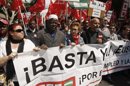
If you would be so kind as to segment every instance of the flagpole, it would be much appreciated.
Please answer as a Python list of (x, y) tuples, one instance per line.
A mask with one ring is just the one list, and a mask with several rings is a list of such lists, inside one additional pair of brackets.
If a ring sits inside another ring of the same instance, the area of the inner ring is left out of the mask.
[(36, 15), (36, 21), (37, 25), (36, 23), (37, 29), (38, 31), (39, 29), (38, 22), (38, 18), (40, 14), (38, 12)]
[(23, 17), (21, 10), (21, 7), (19, 5), (18, 7), (20, 11), (20, 14), (22, 18), (22, 21), (24, 29), (25, 35), (27, 36), (26, 28)]
[(80, 11), (80, 25), (82, 23), (81, 18), (82, 20), (82, 9), (78, 10)]
[(7, 8), (5, 6), (7, 5), (7, 1), (5, 0), (4, 0), (4, 4), (2, 9), (5, 14), (7, 20), (9, 20), (9, 16), (7, 10)]
[[(4, 8), (6, 12), (6, 19), (9, 20), (9, 16), (7, 12), (7, 9), (4, 5)], [(7, 1), (5, 0), (4, 1), (7, 6)]]
[[(24, 4), (25, 3), (22, 3), (26, 13), (28, 12)], [(27, 19), (28, 21), (28, 17), (26, 17)], [(25, 24), (23, 25), (25, 26)], [(27, 0), (25, 0), (25, 1), (26, 1)], [(25, 13), (25, 15), (26, 15), (26, 14)], [(27, 27), (25, 27), (25, 28), (26, 28)], [(27, 33), (26, 34), (27, 36)]]
[(66, 12), (66, 17), (65, 15), (66, 22), (67, 24), (68, 18), (68, 2), (67, 0)]

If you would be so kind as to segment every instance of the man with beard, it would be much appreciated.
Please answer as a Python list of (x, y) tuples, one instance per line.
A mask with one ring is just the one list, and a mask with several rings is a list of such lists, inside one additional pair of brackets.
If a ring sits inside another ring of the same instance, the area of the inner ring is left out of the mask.
[(49, 15), (48, 19), (46, 21), (46, 25), (45, 29), (38, 32), (37, 35), (38, 41), (37, 39), (38, 43), (38, 47), (39, 46), (43, 49), (47, 49), (49, 47), (53, 47), (58, 46), (63, 47), (65, 42), (65, 37), (64, 33), (59, 30), (58, 25), (59, 23), (57, 15), (53, 14), (52, 14), (50, 15)]

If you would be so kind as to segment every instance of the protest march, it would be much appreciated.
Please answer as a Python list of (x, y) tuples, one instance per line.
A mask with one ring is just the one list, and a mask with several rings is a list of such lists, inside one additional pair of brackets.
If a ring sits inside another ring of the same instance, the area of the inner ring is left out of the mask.
[(64, 86), (62, 85), (69, 86), (93, 86), (101, 81), (102, 77), (102, 76), (113, 73), (119, 71), (129, 69), (130, 63), (129, 54), (130, 56), (130, 44), (129, 42), (119, 41), (113, 42), (115, 41), (108, 41), (106, 44), (102, 45), (95, 44), (85, 45), (79, 45), (72, 47), (70, 46), (65, 48), (61, 50), (58, 49), (58, 47), (51, 48), (46, 51), (39, 51), (38, 53), (34, 52), (29, 52), (18, 55), (19, 58), (15, 59), (14, 62), (15, 67), (18, 80), (21, 86), (34, 86), (49, 85), (53, 85)]
[[(119, 86), (115, 83), (115, 79), (120, 82), (120, 86), (130, 86), (129, 72), (130, 74), (130, 30), (130, 0), (0, 0), (0, 86), (111, 86)], [(125, 84), (120, 81), (126, 81)], [(120, 76), (124, 77), (116, 78)]]

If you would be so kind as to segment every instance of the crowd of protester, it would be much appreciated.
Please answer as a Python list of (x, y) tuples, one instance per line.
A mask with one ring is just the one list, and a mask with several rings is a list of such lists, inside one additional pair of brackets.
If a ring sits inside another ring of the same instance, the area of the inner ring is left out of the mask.
[[(39, 26), (38, 27), (37, 22), (35, 17), (34, 19), (29, 21), (30, 22), (26, 25), (26, 29), (23, 24), (24, 23), (17, 22), (10, 24), (9, 25), (9, 21), (3, 16), (5, 15), (0, 15), (0, 60), (1, 72), (4, 71), (3, 67), (5, 67), (6, 71), (6, 80), (8, 84), (12, 84), (9, 86), (18, 86), (18, 83), (14, 68), (12, 61), (17, 55), (19, 53), (28, 51), (32, 50), (36, 51), (41, 49), (45, 49), (45, 50), (51, 47), (59, 46), (59, 48), (62, 48), (66, 46), (74, 46), (78, 44), (102, 44), (110, 40), (130, 40), (130, 26), (127, 24), (122, 26), (122, 28), (118, 28), (118, 27), (115, 22), (109, 23), (107, 17), (101, 18), (93, 18), (89, 21), (86, 20), (82, 21), (75, 19), (70, 17), (70, 18), (59, 19), (57, 15), (53, 14), (52, 14), (45, 20), (44, 25), (44, 27)], [(122, 31), (118, 32), (116, 31), (120, 29)]]

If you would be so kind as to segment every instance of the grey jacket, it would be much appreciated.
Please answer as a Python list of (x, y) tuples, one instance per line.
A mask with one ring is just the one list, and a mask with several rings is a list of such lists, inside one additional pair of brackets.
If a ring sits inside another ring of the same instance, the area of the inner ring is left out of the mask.
[(56, 32), (53, 38), (50, 33), (48, 33), (45, 29), (40, 31), (37, 33), (37, 39), (38, 37), (37, 43), (38, 41), (38, 46), (41, 46), (43, 44), (47, 45), (49, 47), (53, 47), (58, 46), (62, 43), (65, 44), (65, 37), (64, 33), (58, 30)]

